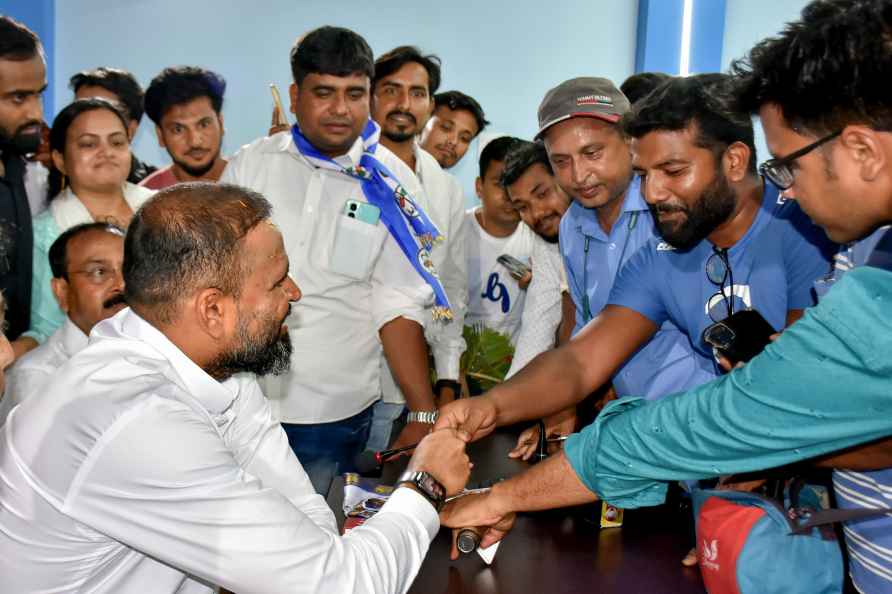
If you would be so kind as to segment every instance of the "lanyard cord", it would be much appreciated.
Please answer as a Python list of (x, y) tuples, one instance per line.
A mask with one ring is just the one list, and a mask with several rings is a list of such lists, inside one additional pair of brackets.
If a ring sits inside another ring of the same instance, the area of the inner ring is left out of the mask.
[[(588, 323), (592, 318), (588, 293), (588, 279), (587, 270), (590, 236), (585, 235), (584, 247), (583, 280), (582, 301), (584, 322)], [(637, 223), (638, 215), (638, 211), (633, 211), (628, 225), (628, 232), (622, 248), (617, 266), (617, 274), (622, 266), (624, 256), (627, 250), (631, 235)]]

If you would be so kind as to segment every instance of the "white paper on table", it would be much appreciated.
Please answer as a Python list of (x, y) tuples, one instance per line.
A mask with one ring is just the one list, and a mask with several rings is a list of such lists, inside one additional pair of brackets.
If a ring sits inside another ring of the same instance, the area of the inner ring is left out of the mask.
[(480, 557), (484, 560), (487, 565), (491, 565), (494, 558), (497, 550), (501, 541), (499, 541), (484, 549), (479, 547), (476, 550)]

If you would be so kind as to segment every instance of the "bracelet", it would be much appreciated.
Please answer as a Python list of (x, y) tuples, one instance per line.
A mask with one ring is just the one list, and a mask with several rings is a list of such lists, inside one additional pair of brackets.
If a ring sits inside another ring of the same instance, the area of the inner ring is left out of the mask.
[(406, 422), (410, 423), (417, 422), (415, 423), (435, 424), (439, 414), (437, 410), (431, 411), (410, 411), (407, 415)]

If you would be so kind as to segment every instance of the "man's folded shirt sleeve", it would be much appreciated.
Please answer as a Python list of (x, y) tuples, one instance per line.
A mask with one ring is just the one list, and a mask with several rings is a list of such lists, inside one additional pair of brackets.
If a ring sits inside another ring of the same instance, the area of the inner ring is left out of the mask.
[(608, 299), (608, 305), (619, 305), (636, 311), (659, 326), (669, 318), (660, 287), (669, 286), (670, 281), (666, 277), (666, 269), (671, 265), (665, 258), (665, 253), (657, 252), (657, 240), (651, 240), (639, 248), (635, 253), (622, 267), (618, 273)]
[(892, 435), (892, 398), (889, 394), (889, 378), (892, 373), (892, 318), (888, 314), (892, 301), (892, 273), (865, 267), (849, 272), (817, 307), (811, 309), (746, 366), (694, 390), (647, 404), (637, 399), (623, 399), (610, 404), (593, 424), (566, 441), (566, 454), (577, 475), (588, 488), (612, 504), (627, 508), (658, 504), (664, 499), (666, 481), (697, 479), (767, 469), (815, 457)]

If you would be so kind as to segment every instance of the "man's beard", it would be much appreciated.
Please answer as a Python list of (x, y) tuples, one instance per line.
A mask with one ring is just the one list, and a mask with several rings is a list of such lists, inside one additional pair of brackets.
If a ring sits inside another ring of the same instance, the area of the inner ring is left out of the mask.
[(248, 328), (248, 320), (240, 319), (238, 327), (238, 344), (228, 352), (222, 354), (205, 369), (209, 375), (221, 381), (239, 372), (253, 373), (259, 376), (271, 374), (277, 375), (285, 372), (289, 368), (292, 349), (289, 332), (283, 331), (282, 322), (271, 323), (257, 336), (252, 336)]
[(182, 161), (173, 158), (173, 162), (178, 166), (189, 175), (197, 178), (202, 177), (210, 171), (214, 166), (220, 154), (220, 146), (217, 150), (207, 164), (196, 167), (190, 165)]
[[(671, 205), (649, 205), (659, 232), (664, 240), (677, 249), (684, 250), (691, 248), (703, 240), (730, 217), (737, 204), (736, 194), (723, 173), (719, 169), (713, 182), (705, 189), (692, 207), (682, 207)], [(687, 215), (681, 223), (661, 223), (658, 212), (680, 212)]]
[(402, 143), (412, 139), (417, 135), (413, 132), (399, 131), (394, 131), (382, 130), (382, 134), (389, 140), (395, 143)]
[[(395, 143), (402, 143), (414, 139), (419, 131), (417, 128), (417, 121), (412, 114), (405, 112), (390, 112), (387, 117), (394, 114), (407, 116), (412, 119), (413, 127), (402, 129), (397, 128), (391, 130), (382, 125), (382, 134), (389, 140)], [(387, 118), (385, 118), (385, 123), (387, 122)]]
[(538, 228), (534, 228), (535, 233), (547, 243), (551, 244), (555, 244), (559, 243), (559, 230), (552, 234), (547, 234), (542, 231)]
[[(0, 148), (21, 155), (31, 154), (37, 151), (41, 141), (41, 122), (37, 120), (33, 120), (25, 123), (18, 127), (11, 137), (6, 132), (1, 126), (0, 129)], [(37, 132), (33, 133), (24, 133), (23, 131), (26, 127), (37, 125)]]

